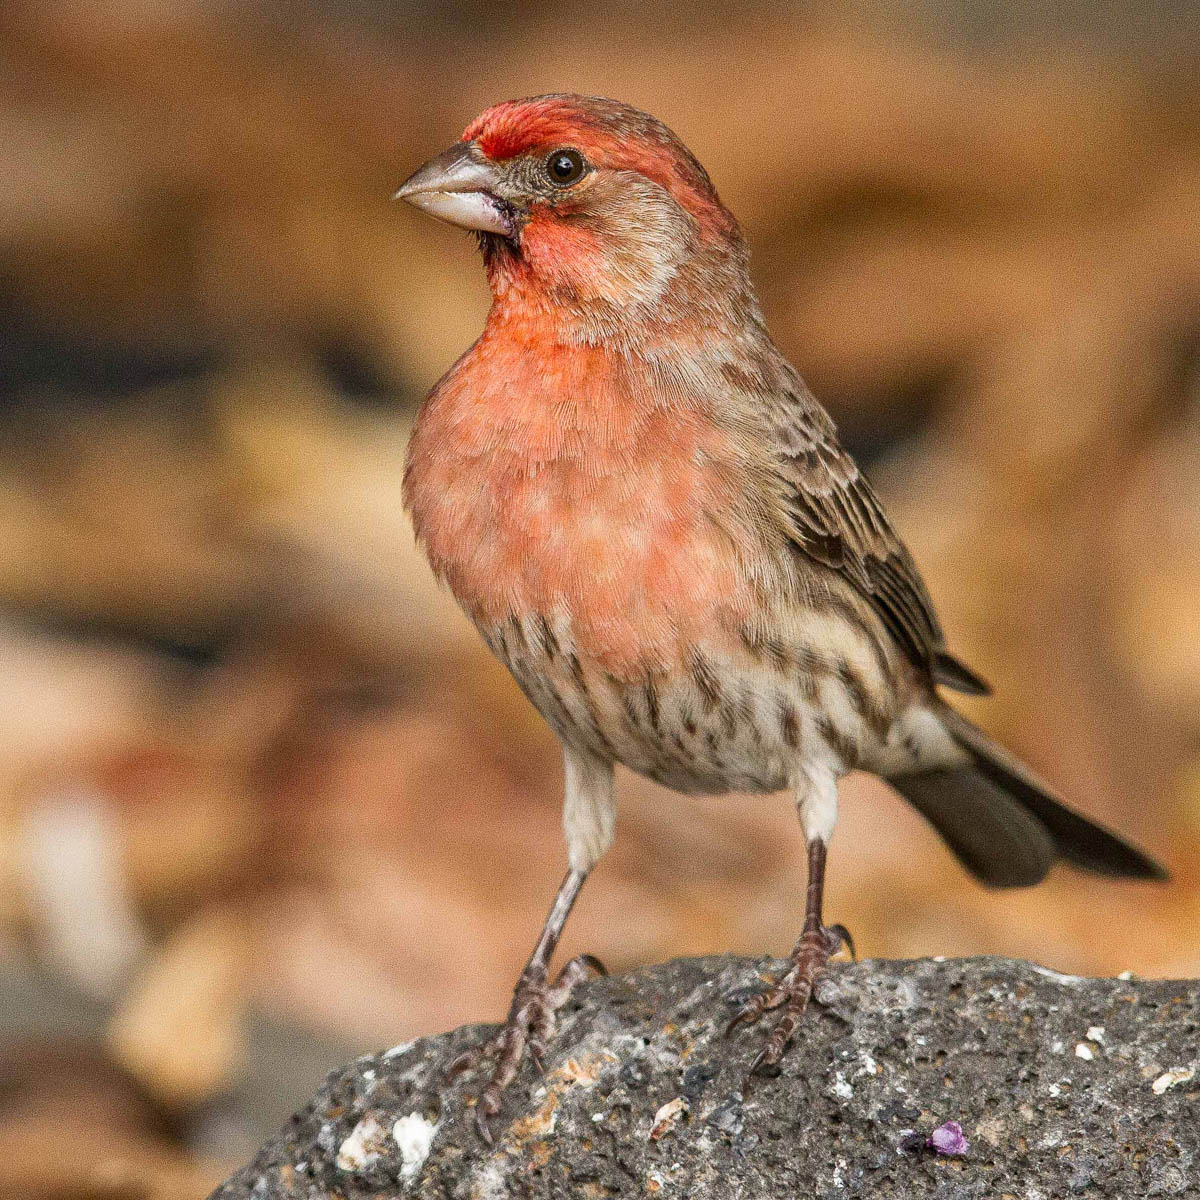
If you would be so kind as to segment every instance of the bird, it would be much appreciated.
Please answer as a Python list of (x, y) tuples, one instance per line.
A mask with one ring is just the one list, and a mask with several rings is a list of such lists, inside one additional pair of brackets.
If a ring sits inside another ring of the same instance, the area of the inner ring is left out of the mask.
[(526, 1055), (540, 1065), (559, 1008), (577, 982), (602, 968), (582, 955), (551, 980), (549, 963), (583, 883), (614, 839), (616, 764), (685, 794), (790, 793), (808, 849), (805, 918), (785, 971), (742, 1005), (729, 1028), (773, 1016), (751, 1072), (776, 1071), (829, 959), (849, 938), (822, 915), (827, 850), (837, 821), (839, 780), (853, 769), (880, 775), (917, 809), (975, 877), (996, 888), (1035, 885), (1058, 860), (1106, 876), (1165, 879), (1153, 858), (1063, 803), (1033, 772), (952, 707), (941, 691), (986, 695), (989, 685), (950, 651), (924, 581), (871, 484), (839, 440), (833, 421), (771, 338), (750, 278), (746, 240), (701, 163), (664, 123), (635, 107), (604, 97), (559, 93), (501, 102), (477, 116), (455, 144), (417, 170), (395, 195), (423, 212), (477, 234), (492, 300), (481, 335), (428, 393), (413, 427), (404, 475), (404, 501), (428, 561), (562, 743), (567, 871), (515, 990), (506, 1022), (485, 1048), (494, 1066), (474, 1112), (483, 1137)]

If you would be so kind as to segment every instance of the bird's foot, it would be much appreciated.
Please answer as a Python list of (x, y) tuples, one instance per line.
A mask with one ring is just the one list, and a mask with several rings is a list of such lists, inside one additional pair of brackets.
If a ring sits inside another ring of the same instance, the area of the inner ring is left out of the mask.
[(475, 1104), (475, 1123), (481, 1137), (491, 1146), (493, 1140), (489, 1122), (499, 1112), (502, 1095), (515, 1076), (524, 1057), (528, 1055), (539, 1071), (543, 1070), (547, 1044), (555, 1029), (557, 1012), (566, 1003), (575, 987), (587, 978), (607, 974), (604, 966), (592, 955), (581, 955), (568, 961), (552, 985), (544, 965), (528, 966), (518, 980), (506, 1024), (483, 1045), (466, 1052), (451, 1063), (448, 1072), (451, 1077), (473, 1068), (485, 1059), (495, 1061), (489, 1081)]
[(791, 966), (774, 984), (745, 1002), (727, 1025), (725, 1032), (727, 1037), (739, 1024), (757, 1022), (766, 1011), (782, 1010), (763, 1047), (750, 1066), (749, 1075), (774, 1073), (791, 1039), (798, 1022), (813, 996), (815, 987), (830, 957), (844, 947), (854, 956), (853, 940), (842, 925), (805, 930), (797, 942), (790, 957)]

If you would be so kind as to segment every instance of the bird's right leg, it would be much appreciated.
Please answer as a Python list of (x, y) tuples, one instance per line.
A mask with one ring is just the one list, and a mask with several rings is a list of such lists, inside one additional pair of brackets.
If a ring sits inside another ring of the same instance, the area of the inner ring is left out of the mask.
[[(505, 1025), (483, 1050), (496, 1056), (491, 1078), (477, 1101), (475, 1122), (482, 1137), (491, 1144), (489, 1121), (498, 1113), (502, 1096), (527, 1052), (540, 1068), (547, 1041), (553, 1035), (556, 1011), (565, 1003), (575, 985), (592, 974), (602, 974), (605, 968), (591, 955), (581, 955), (569, 961), (552, 984), (549, 980), (549, 965), (570, 912), (591, 869), (612, 842), (615, 820), (615, 808), (612, 765), (571, 747), (564, 747), (565, 781), (564, 824), (571, 866), (557, 893), (540, 936), (518, 980)], [(452, 1066), (452, 1072), (472, 1060), (468, 1055)]]
[(841, 925), (825, 926), (823, 922), (823, 895), (827, 849), (837, 818), (837, 778), (831, 771), (806, 777), (798, 791), (798, 810), (807, 845), (808, 869), (804, 927), (790, 955), (789, 969), (774, 984), (745, 1003), (727, 1026), (727, 1033), (743, 1022), (755, 1022), (767, 1011), (780, 1010), (780, 1016), (751, 1067), (751, 1074), (776, 1068), (810, 999), (830, 957), (844, 945), (853, 952), (853, 944), (847, 931)]

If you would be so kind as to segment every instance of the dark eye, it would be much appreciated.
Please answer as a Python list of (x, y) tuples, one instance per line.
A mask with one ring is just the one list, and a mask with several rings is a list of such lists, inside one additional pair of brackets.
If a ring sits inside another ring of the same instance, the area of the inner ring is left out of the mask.
[(573, 149), (555, 150), (547, 159), (545, 168), (548, 176), (556, 186), (568, 186), (578, 181), (586, 171), (587, 165), (581, 154)]

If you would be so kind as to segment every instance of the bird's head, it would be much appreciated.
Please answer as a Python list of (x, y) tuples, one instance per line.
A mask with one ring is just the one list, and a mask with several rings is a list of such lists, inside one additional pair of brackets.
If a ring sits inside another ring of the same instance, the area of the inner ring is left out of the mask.
[(672, 131), (654, 117), (624, 104), (603, 98), (558, 94), (506, 102), (488, 109), (469, 125), (458, 143), (417, 170), (396, 195), (436, 217), (479, 233), (493, 290), (498, 297), (515, 290), (582, 312), (629, 314), (638, 308), (661, 308), (675, 293), (717, 289), (741, 291), (745, 275), (745, 250), (737, 223), (720, 201), (705, 170)]

